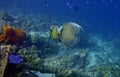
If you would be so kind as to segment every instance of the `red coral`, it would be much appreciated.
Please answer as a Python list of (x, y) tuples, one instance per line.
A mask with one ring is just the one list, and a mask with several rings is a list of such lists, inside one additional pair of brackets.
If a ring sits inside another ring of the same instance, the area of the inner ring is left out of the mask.
[(9, 26), (4, 26), (3, 30), (4, 30), (3, 34), (0, 35), (0, 43), (3, 42), (11, 44), (14, 44), (22, 42), (24, 39), (25, 41), (26, 35), (26, 34), (23, 30), (16, 28), (12, 28), (12, 26), (8, 25)]

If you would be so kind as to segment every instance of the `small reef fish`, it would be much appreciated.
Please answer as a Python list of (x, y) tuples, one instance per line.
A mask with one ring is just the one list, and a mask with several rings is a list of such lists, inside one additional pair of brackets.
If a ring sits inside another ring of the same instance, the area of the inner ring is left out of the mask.
[(19, 55), (15, 54), (16, 55), (13, 54), (9, 56), (9, 62), (14, 64), (18, 64), (22, 62), (23, 60)]
[(66, 5), (72, 10), (78, 11), (79, 9), (78, 5), (77, 4), (69, 3), (71, 2), (66, 2)]

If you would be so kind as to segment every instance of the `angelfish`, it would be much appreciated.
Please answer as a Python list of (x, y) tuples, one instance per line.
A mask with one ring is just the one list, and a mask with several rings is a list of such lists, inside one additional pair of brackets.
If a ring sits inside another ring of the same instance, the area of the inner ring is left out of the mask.
[(78, 11), (79, 9), (78, 5), (73, 3), (67, 2), (66, 1), (66, 5), (72, 10)]

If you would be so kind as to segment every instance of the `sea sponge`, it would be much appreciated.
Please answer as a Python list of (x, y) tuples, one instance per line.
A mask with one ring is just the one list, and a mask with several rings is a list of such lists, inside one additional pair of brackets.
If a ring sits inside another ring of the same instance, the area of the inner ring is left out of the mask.
[(26, 35), (26, 34), (23, 30), (16, 28), (12, 28), (12, 26), (8, 25), (6, 26), (4, 26), (3, 31), (4, 31), (3, 34), (0, 35), (0, 43), (3, 43), (14, 44), (22, 42), (24, 39), (25, 41)]

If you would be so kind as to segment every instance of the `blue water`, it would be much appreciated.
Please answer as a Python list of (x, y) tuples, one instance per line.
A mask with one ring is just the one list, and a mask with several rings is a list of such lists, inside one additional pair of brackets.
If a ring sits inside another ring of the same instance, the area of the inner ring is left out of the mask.
[[(119, 65), (120, 67), (120, 56), (119, 58), (120, 52), (120, 7), (120, 0), (0, 0), (0, 11), (5, 11), (14, 16), (19, 15), (21, 15), (21, 18), (27, 16), (31, 16), (30, 20), (31, 19), (35, 21), (38, 19), (43, 20), (40, 18), (44, 17), (46, 21), (50, 19), (53, 20), (57, 20), (57, 25), (59, 26), (67, 22), (73, 22), (77, 23), (83, 27), (84, 31), (83, 39), (82, 40), (75, 49), (69, 49), (68, 47), (68, 50), (61, 46), (60, 46), (58, 51), (59, 56), (63, 56), (67, 55), (65, 53), (68, 55), (75, 54), (73, 53), (78, 52), (76, 48), (80, 48), (87, 51), (89, 56), (87, 56), (88, 60), (85, 61), (89, 61), (87, 66), (86, 68), (97, 66), (97, 64), (99, 65), (106, 64), (106, 66), (108, 62), (108, 65), (113, 64)], [(42, 48), (41, 49), (40, 51), (46, 47), (46, 51), (47, 51), (47, 47), (50, 43), (50, 46), (54, 50), (52, 51), (56, 51), (57, 47), (56, 45), (55, 48), (51, 40), (49, 41), (51, 42), (46, 46), (46, 42), (42, 42), (40, 40), (36, 40), (41, 42), (36, 43), (37, 46)], [(36, 24), (32, 24), (33, 28), (36, 28), (36, 31), (41, 31), (47, 28), (47, 30), (50, 30), (51, 24), (47, 24), (48, 22), (47, 22), (42, 25), (44, 26), (46, 25), (50, 27), (42, 27), (38, 25), (41, 23)], [(75, 6), (77, 7), (77, 11), (72, 5), (73, 8), (71, 9), (69, 5), (66, 5), (66, 3), (75, 4)], [(24, 31), (32, 32), (32, 30), (30, 29)], [(17, 26), (21, 28), (21, 26), (19, 25)], [(40, 36), (42, 36), (42, 34), (37, 35)], [(52, 63), (53, 62), (54, 63), (53, 59), (51, 62)], [(25, 29), (22, 26), (23, 30)], [(65, 51), (70, 51), (70, 53), (68, 52)], [(50, 64), (48, 61), (48, 65)], [(38, 44), (39, 43), (40, 43), (39, 46)], [(49, 47), (48, 49), (48, 51), (49, 51)], [(43, 56), (45, 54), (44, 52)], [(58, 60), (56, 59), (55, 59), (56, 61)], [(1, 26), (1, 22), (0, 24)]]
[[(99, 33), (105, 35), (109, 35), (113, 37), (120, 36), (120, 1), (118, 0), (0, 0), (0, 7), (1, 9), (10, 10), (15, 10), (19, 12), (20, 11), (24, 12), (26, 14), (37, 14), (35, 13), (41, 14), (46, 16), (47, 15), (55, 18), (62, 22), (74, 21), (74, 22), (78, 23), (84, 28), (87, 33)], [(72, 10), (66, 5), (66, 2), (74, 3), (75, 4), (79, 7), (78, 11)]]

